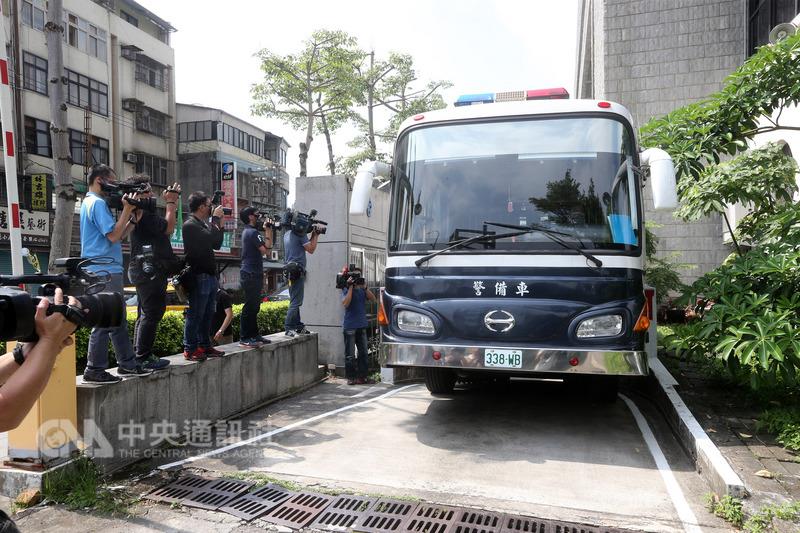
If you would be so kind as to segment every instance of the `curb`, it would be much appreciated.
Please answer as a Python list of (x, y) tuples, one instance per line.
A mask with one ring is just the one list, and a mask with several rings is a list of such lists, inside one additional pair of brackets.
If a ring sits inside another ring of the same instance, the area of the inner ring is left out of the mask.
[(673, 430), (682, 446), (687, 450), (695, 462), (696, 470), (716, 494), (727, 495), (741, 499), (749, 496), (749, 491), (717, 447), (707, 435), (680, 396), (675, 387), (679, 384), (658, 359), (653, 358), (650, 362), (651, 373), (648, 379), (647, 389), (651, 397), (666, 416), (667, 421)]

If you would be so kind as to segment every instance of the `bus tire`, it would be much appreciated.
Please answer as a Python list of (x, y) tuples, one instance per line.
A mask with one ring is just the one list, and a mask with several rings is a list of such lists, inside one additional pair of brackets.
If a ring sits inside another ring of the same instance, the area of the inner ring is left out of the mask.
[(448, 369), (436, 368), (425, 368), (425, 383), (428, 390), (433, 394), (447, 394), (453, 392), (457, 377), (454, 371)]

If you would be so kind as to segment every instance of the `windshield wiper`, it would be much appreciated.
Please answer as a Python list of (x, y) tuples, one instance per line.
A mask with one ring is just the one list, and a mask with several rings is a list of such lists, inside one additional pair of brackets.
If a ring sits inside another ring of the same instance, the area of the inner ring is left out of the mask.
[(473, 243), (485, 241), (489, 242), (503, 238), (514, 237), (529, 233), (533, 230), (527, 228), (526, 229), (514, 232), (500, 234), (482, 235), (478, 235), (457, 241), (449, 246), (426, 255), (415, 261), (415, 266), (420, 267), (424, 263), (441, 254), (456, 249), (466, 247)]
[(523, 226), (494, 222), (484, 221), (484, 224), (513, 229), (525, 230), (522, 233), (528, 233), (537, 232), (541, 233), (551, 240), (565, 248), (573, 250), (588, 259), (598, 267), (602, 267), (602, 261), (595, 256), (587, 252), (580, 247), (564, 241), (558, 236), (561, 235), (575, 238), (579, 238), (572, 234), (561, 232), (544, 227), (532, 224), (527, 226)]

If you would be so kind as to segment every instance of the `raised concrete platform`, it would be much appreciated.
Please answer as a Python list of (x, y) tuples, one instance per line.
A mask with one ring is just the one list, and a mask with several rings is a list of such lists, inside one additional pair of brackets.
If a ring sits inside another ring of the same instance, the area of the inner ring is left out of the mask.
[[(227, 353), (225, 357), (209, 359), (201, 363), (185, 361), (182, 355), (168, 357), (172, 364), (166, 369), (141, 378), (127, 378), (116, 384), (84, 384), (80, 376), (76, 377), (78, 431), (84, 440), (86, 454), (108, 472), (124, 467), (149, 456), (153, 449), (181, 441), (186, 436), (195, 442), (209, 438), (209, 446), (215, 446), (213, 431), (216, 423), (227, 420), (269, 401), (310, 385), (319, 380), (326, 373), (318, 366), (318, 338), (316, 334), (292, 338), (277, 334), (270, 337), (272, 343), (256, 349), (240, 348), (237, 343), (218, 347)], [(14, 496), (28, 488), (40, 488), (46, 473), (4, 468), (0, 468), (0, 495)]]

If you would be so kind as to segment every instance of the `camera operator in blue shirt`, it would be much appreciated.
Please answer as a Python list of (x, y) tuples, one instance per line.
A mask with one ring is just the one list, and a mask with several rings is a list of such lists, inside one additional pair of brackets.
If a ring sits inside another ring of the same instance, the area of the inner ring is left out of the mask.
[[(345, 374), (348, 385), (367, 383), (368, 362), (367, 331), (368, 323), (366, 313), (366, 300), (375, 301), (376, 297), (366, 286), (365, 279), (360, 271), (352, 266), (342, 271), (342, 276), (347, 276), (346, 287), (342, 289), (342, 304), (345, 309), (343, 324), (343, 331), (345, 347)], [(358, 356), (356, 361), (356, 347)]]
[(257, 347), (271, 342), (259, 335), (257, 319), (261, 301), (263, 288), (263, 256), (269, 252), (273, 245), (272, 228), (271, 221), (267, 220), (263, 234), (259, 231), (258, 210), (253, 207), (247, 207), (240, 212), (240, 217), (245, 226), (242, 233), (241, 242), (241, 253), (240, 284), (245, 300), (241, 313), (240, 346), (249, 347)]
[(301, 321), (300, 312), (304, 297), (304, 284), (306, 272), (306, 253), (313, 254), (317, 247), (320, 231), (315, 225), (311, 232), (311, 239), (308, 238), (303, 227), (301, 232), (287, 228), (283, 236), (286, 265), (289, 287), (290, 302), (285, 321), (285, 335), (292, 337), (302, 334), (307, 334), (311, 333)]

